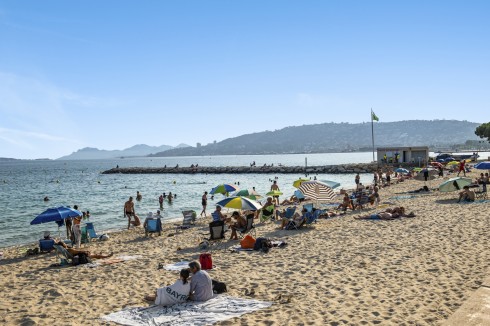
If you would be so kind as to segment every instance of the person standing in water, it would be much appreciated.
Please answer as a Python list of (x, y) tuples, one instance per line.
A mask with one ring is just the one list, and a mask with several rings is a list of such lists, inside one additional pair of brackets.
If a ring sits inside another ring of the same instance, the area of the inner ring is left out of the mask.
[(202, 196), (202, 206), (203, 208), (201, 213), (200, 216), (206, 216), (207, 197), (207, 192), (206, 190)]

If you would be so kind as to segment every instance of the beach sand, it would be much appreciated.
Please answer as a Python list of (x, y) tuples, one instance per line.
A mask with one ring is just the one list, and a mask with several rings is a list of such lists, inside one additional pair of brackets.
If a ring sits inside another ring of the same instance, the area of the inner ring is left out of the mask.
[[(488, 275), (490, 262), (490, 224), (489, 203), (456, 204), (457, 192), (390, 198), (404, 192), (422, 187), (424, 182), (411, 180), (380, 190), (381, 200), (406, 207), (408, 211), (414, 211), (417, 217), (388, 221), (354, 220), (359, 212), (348, 212), (345, 216), (319, 220), (316, 224), (297, 231), (278, 230), (274, 222), (257, 225), (257, 235), (286, 241), (288, 245), (283, 248), (273, 248), (269, 253), (255, 252), (229, 252), (228, 247), (238, 245), (238, 241), (224, 241), (220, 250), (212, 250), (213, 263), (217, 268), (209, 272), (212, 278), (226, 283), (230, 295), (244, 297), (252, 289), (256, 290), (253, 298), (274, 303), (271, 307), (218, 324), (227, 325), (437, 325), (443, 322), (477, 289)], [(4, 258), (0, 263), (0, 325), (111, 325), (99, 317), (126, 307), (149, 306), (142, 298), (162, 284), (172, 284), (177, 278), (177, 273), (157, 268), (158, 264), (199, 259), (199, 233), (207, 231), (209, 219), (200, 221), (198, 226), (171, 236), (176, 230), (167, 225), (164, 235), (145, 238), (142, 228), (110, 234), (110, 241), (90, 243), (89, 250), (106, 253), (113, 251), (115, 255), (139, 255), (139, 259), (94, 268), (78, 267), (49, 267), (57, 261), (55, 254), (44, 254), (23, 258), (18, 248), (4, 249)], [(363, 215), (381, 210), (372, 208), (363, 210)], [(435, 187), (441, 182), (435, 179), (429, 186)]]

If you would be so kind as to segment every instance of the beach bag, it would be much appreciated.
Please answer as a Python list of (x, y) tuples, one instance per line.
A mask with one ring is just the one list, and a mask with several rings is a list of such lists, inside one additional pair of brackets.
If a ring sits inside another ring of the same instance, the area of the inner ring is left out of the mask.
[(227, 292), (226, 284), (224, 282), (220, 282), (215, 280), (212, 280), (213, 293), (217, 294), (221, 294), (222, 293)]
[(78, 256), (78, 263), (81, 264), (86, 264), (91, 263), (91, 260), (89, 256), (85, 253), (80, 253), (76, 256)]
[(270, 240), (266, 238), (258, 237), (260, 238), (257, 238), (254, 246), (254, 250), (260, 250), (266, 252), (268, 252), (271, 247), (272, 249), (272, 244)]
[(201, 267), (202, 270), (207, 270), (212, 269), (213, 264), (212, 263), (212, 258), (210, 253), (203, 253), (199, 255), (199, 260)]
[(240, 242), (241, 248), (246, 249), (254, 249), (255, 242), (256, 242), (255, 238), (254, 238), (250, 235), (246, 235)]

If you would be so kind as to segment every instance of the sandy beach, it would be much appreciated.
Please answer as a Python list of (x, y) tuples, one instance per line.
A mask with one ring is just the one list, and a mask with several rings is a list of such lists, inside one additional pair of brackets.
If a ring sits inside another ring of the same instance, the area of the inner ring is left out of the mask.
[[(229, 247), (237, 245), (238, 241), (224, 241), (218, 250), (212, 250), (213, 262), (217, 268), (209, 272), (212, 278), (225, 282), (230, 295), (274, 302), (271, 307), (219, 323), (225, 325), (436, 325), (446, 321), (482, 283), (489, 274), (490, 258), (490, 225), (489, 202), (456, 203), (457, 192), (407, 196), (402, 193), (422, 187), (424, 182), (409, 180), (380, 190), (382, 206), (354, 212), (350, 211), (344, 216), (320, 220), (315, 224), (296, 231), (278, 230), (277, 222), (257, 224), (257, 236), (277, 239), (289, 243), (285, 248), (273, 248), (269, 253), (255, 252), (230, 252)], [(207, 231), (208, 218), (199, 220), (196, 227), (177, 233), (171, 225), (166, 225), (164, 235), (146, 238), (142, 228), (110, 234), (110, 241), (91, 243), (88, 247), (92, 251), (139, 257), (133, 260), (90, 268), (83, 266), (49, 267), (58, 261), (54, 253), (24, 257), (20, 247), (4, 249), (4, 259), (0, 261), (0, 325), (111, 325), (99, 317), (129, 307), (144, 307), (149, 305), (143, 298), (161, 284), (172, 284), (177, 278), (177, 273), (157, 268), (160, 263), (168, 264), (184, 260), (196, 260), (202, 251), (198, 247), (201, 233)], [(415, 213), (416, 217), (385, 221), (357, 220), (353, 218), (397, 205)], [(431, 188), (436, 187), (442, 180), (435, 180), (430, 183)], [(479, 172), (475, 170), (469, 175), (474, 179)], [(248, 294), (252, 288), (255, 292), (252, 296)]]

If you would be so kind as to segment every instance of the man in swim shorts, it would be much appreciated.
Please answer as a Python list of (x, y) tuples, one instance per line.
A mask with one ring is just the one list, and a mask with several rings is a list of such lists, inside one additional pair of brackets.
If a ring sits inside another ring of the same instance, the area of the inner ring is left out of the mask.
[[(128, 231), (129, 229), (131, 224), (135, 226), (139, 226), (141, 223), (139, 218), (136, 214), (135, 215), (133, 198), (134, 197), (130, 196), (128, 201), (125, 202), (124, 207), (124, 214), (128, 219)], [(131, 221), (131, 217), (134, 217), (135, 221)]]

